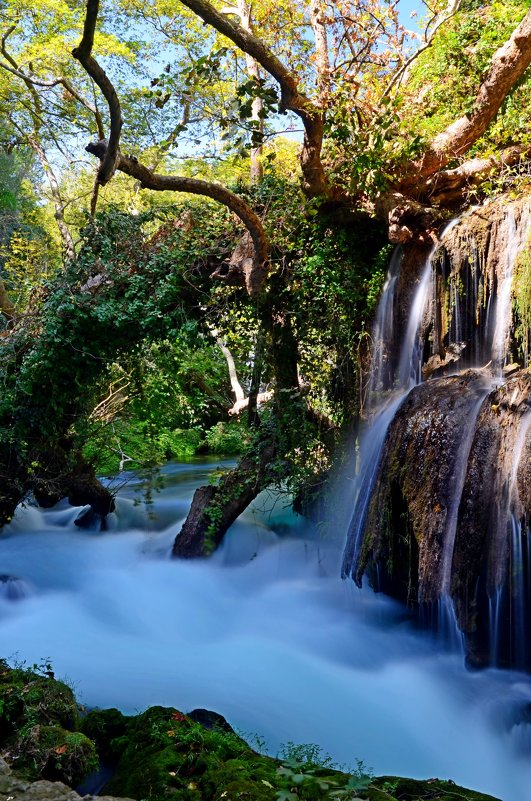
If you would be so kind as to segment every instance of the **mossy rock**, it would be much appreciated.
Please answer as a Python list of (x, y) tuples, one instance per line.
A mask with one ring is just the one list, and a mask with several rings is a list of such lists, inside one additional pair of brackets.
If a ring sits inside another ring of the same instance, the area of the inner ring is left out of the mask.
[[(106, 792), (127, 795), (132, 795), (152, 801), (170, 798), (194, 801), (212, 796), (205, 793), (205, 778), (214, 772), (226, 767), (231, 761), (245, 755), (254, 754), (247, 744), (231, 730), (215, 726), (208, 729), (190, 719), (174, 708), (152, 707), (142, 714), (130, 719), (125, 733), (105, 744), (107, 752), (119, 756), (116, 774), (106, 788)], [(220, 785), (219, 780), (206, 782), (213, 793)]]
[(99, 761), (94, 742), (79, 731), (80, 717), (78, 705), (71, 689), (64, 683), (55, 679), (51, 673), (45, 676), (33, 669), (11, 668), (4, 662), (0, 660), (0, 745), (10, 756), (10, 760), (19, 775), (31, 780), (42, 779), (65, 782), (73, 786), (98, 767)]
[(34, 670), (12, 669), (0, 660), (0, 743), (22, 779), (61, 780), (73, 787), (98, 767), (100, 758), (117, 770), (104, 789), (106, 793), (150, 801), (274, 801), (281, 798), (305, 801), (328, 801), (337, 797), (352, 800), (362, 798), (368, 801), (498, 801), (489, 796), (459, 787), (451, 782), (436, 780), (420, 781), (391, 777), (358, 779), (336, 770), (296, 759), (279, 760), (256, 753), (221, 716), (206, 710), (196, 710), (188, 716), (173, 708), (153, 707), (135, 717), (126, 717), (116, 709), (92, 710), (80, 723), (78, 707), (71, 689), (51, 675), (42, 675)]
[(366, 798), (370, 801), (500, 801), (499, 799), (458, 786), (454, 782), (436, 779), (422, 780), (416, 780), (389, 776), (385, 776), (374, 780), (372, 784), (367, 791)]
[(31, 780), (42, 779), (64, 782), (71, 786), (75, 786), (87, 775), (98, 768), (99, 764), (95, 744), (82, 733), (68, 731), (58, 726), (46, 726), (38, 724), (31, 727), (23, 729), (15, 745), (15, 757), (12, 765), (20, 775)]
[[(368, 777), (356, 777), (330, 768), (291, 759), (282, 761), (256, 753), (235, 733), (221, 716), (211, 714), (194, 717), (207, 723), (209, 729), (173, 708), (154, 707), (128, 721), (126, 731), (104, 745), (107, 752), (119, 756), (116, 774), (105, 788), (105, 792), (120, 795), (129, 795), (149, 801), (271, 801), (281, 798), (305, 801), (330, 801), (335, 798), (354, 799), (362, 798), (368, 801), (497, 801), (488, 796), (461, 788), (451, 782), (435, 780), (419, 781), (390, 777), (372, 780)], [(123, 722), (112, 709), (109, 719), (99, 730), (120, 730)]]
[(88, 737), (95, 742), (99, 755), (104, 762), (111, 764), (116, 763), (124, 749), (120, 739), (125, 735), (129, 719), (114, 707), (106, 710), (97, 709), (91, 710), (81, 721), (81, 731)]
[(6, 664), (0, 661), (0, 745), (4, 745), (7, 740), (26, 726), (54, 724), (70, 730), (76, 730), (79, 726), (79, 709), (72, 690), (65, 684), (49, 676), (44, 676), (31, 670), (9, 668)]

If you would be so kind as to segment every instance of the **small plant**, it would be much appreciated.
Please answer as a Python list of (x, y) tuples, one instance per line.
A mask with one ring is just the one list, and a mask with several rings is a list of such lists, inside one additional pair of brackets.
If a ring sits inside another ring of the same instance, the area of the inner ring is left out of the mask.
[(279, 758), (283, 761), (277, 770), (277, 775), (288, 786), (276, 792), (276, 801), (296, 801), (300, 799), (317, 797), (314, 792), (320, 793), (318, 797), (332, 799), (344, 799), (354, 801), (360, 797), (359, 793), (367, 789), (373, 781), (373, 773), (362, 760), (356, 759), (356, 768), (348, 773), (341, 773), (345, 768), (336, 764), (330, 755), (324, 752), (318, 744), (296, 744), (290, 741), (281, 746)]

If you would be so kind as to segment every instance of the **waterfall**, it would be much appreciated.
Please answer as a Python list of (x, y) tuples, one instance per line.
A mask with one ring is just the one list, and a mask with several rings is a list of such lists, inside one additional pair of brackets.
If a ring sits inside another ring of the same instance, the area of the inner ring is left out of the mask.
[[(369, 506), (380, 465), (383, 448), (389, 427), (410, 389), (421, 380), (422, 351), (419, 336), (432, 274), (432, 260), (436, 249), (434, 246), (426, 260), (418, 286), (414, 294), (405, 335), (399, 349), (398, 367), (396, 379), (392, 375), (389, 352), (393, 337), (394, 308), (396, 287), (402, 254), (401, 248), (395, 248), (375, 317), (369, 388), (382, 389), (393, 386), (394, 390), (376, 410), (368, 428), (362, 437), (360, 448), (359, 470), (355, 480), (353, 512), (348, 530), (342, 569), (342, 576), (353, 575), (357, 564)], [(374, 397), (370, 396), (369, 405), (374, 408), (379, 397), (376, 391)], [(386, 365), (386, 380), (384, 380), (384, 365)]]
[(520, 245), (517, 234), (513, 209), (509, 208), (505, 219), (507, 246), (504, 262), (504, 274), (497, 294), (496, 307), (496, 319), (493, 337), (491, 354), (494, 367), (501, 371), (506, 361), (508, 338), (510, 330), (512, 314), (511, 303), (511, 293), (514, 268)]
[(450, 590), (451, 572), (455, 541), (459, 507), (461, 501), (470, 451), (475, 430), (476, 423), (482, 404), (492, 388), (492, 384), (484, 379), (480, 381), (480, 385), (478, 389), (477, 398), (468, 412), (466, 419), (465, 435), (458, 453), (456, 462), (453, 467), (453, 475), (454, 481), (452, 491), (452, 500), (447, 518), (442, 551), (442, 560), (440, 576), (440, 594), (448, 597)]
[(392, 345), (394, 330), (394, 309), (397, 279), (402, 255), (402, 247), (396, 247), (392, 255), (390, 264), (376, 313), (372, 336), (371, 361), (371, 373), (369, 381), (369, 404), (374, 405), (373, 394), (389, 389), (393, 382), (391, 356), (390, 352)]
[[(530, 610), (531, 604), (529, 573), (531, 561), (530, 535), (522, 521), (522, 502), (519, 496), (517, 478), (523, 455), (524, 448), (531, 432), (531, 409), (520, 418), (516, 439), (510, 455), (510, 471), (500, 492), (501, 502), (498, 517), (497, 535), (492, 568), (493, 577), (489, 601), (489, 650), (493, 664), (499, 664), (502, 659), (521, 669), (528, 666), (531, 658), (531, 649), (527, 647), (528, 633), (531, 622)], [(504, 582), (503, 562), (498, 555), (504, 551), (504, 542), (508, 542), (509, 561), (507, 578)]]
[(406, 390), (421, 382), (422, 377), (421, 373), (422, 363), (422, 344), (419, 336), (419, 332), (428, 296), (428, 291), (432, 278), (432, 260), (436, 249), (434, 246), (426, 262), (412, 306), (405, 337), (402, 345), (398, 371), (398, 385), (401, 389)]
[[(341, 574), (353, 576), (359, 584), (364, 569), (370, 569), (374, 583), (402, 599), (421, 602), (419, 611), (444, 640), (459, 648), (464, 644), (461, 631), (478, 592), (489, 574), (488, 604), (480, 600), (479, 627), (486, 628), (491, 663), (496, 663), (508, 635), (511, 639), (511, 663), (523, 667), (531, 657), (524, 641), (530, 625), (529, 539), (517, 494), (518, 463), (529, 435), (529, 419), (523, 416), (517, 441), (513, 442), (511, 415), (519, 416), (522, 400), (515, 389), (510, 398), (504, 390), (507, 379), (503, 369), (510, 359), (512, 327), (512, 284), (518, 257), (527, 239), (531, 213), (531, 205), (524, 200), (511, 205), (493, 204), (487, 215), (483, 207), (471, 210), (447, 226), (422, 266), (395, 357), (389, 352), (393, 342), (399, 342), (400, 320), (395, 310), (403, 309), (408, 280), (401, 275), (402, 251), (395, 250), (375, 318), (368, 405), (372, 418), (361, 440), (358, 471), (354, 484), (352, 511)], [(429, 538), (423, 526), (430, 513), (429, 500), (420, 511), (412, 487), (422, 496), (422, 488), (411, 473), (431, 469), (437, 481)], [(487, 466), (494, 471), (482, 492), (506, 499), (486, 524), (487, 509), (474, 510), (474, 488)], [(456, 547), (461, 577), (467, 575), (467, 549), (472, 549), (480, 572), (470, 587), (463, 578), (454, 581)], [(396, 562), (404, 558), (409, 548), (409, 563), (400, 574)], [(469, 370), (460, 395), (458, 379), (465, 367)], [(487, 537), (491, 544), (481, 550), (479, 537)], [(494, 432), (477, 437), (482, 425)], [(467, 539), (466, 526), (473, 526), (473, 540)], [(433, 375), (423, 392), (423, 375)], [(493, 555), (490, 567), (484, 564), (490, 551)], [(394, 576), (402, 583), (395, 591)], [(435, 457), (440, 465), (430, 469)], [(411, 576), (418, 570), (418, 584)], [(512, 456), (512, 469), (505, 463)], [(408, 523), (410, 513), (418, 517)]]

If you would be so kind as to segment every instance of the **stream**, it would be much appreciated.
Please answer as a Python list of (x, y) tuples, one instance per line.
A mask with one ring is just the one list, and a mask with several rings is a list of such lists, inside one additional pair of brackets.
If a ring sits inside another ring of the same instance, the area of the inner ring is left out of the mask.
[(527, 675), (492, 669), (476, 673), (465, 671), (462, 655), (443, 651), (441, 644), (416, 631), (405, 610), (391, 600), (339, 578), (344, 534), (335, 541), (323, 537), (287, 509), (285, 499), (262, 495), (231, 529), (221, 549), (209, 561), (173, 561), (168, 558), (172, 542), (185, 516), (194, 488), (207, 480), (218, 463), (198, 461), (190, 464), (170, 464), (162, 469), (166, 484), (147, 511), (142, 501), (142, 480), (132, 475), (118, 493), (117, 506), (106, 532), (81, 530), (73, 524), (79, 512), (63, 502), (51, 510), (23, 507), (0, 537), (0, 654), (31, 664), (50, 660), (57, 676), (71, 681), (81, 702), (89, 706), (115, 706), (131, 714), (154, 704), (172, 705), (185, 711), (201, 706), (222, 713), (239, 732), (264, 738), (269, 752), (276, 754), (282, 742), (317, 743), (339, 763), (354, 767), (360, 759), (376, 773), (446, 778), (509, 801), (528, 801), (531, 782), (531, 684)]

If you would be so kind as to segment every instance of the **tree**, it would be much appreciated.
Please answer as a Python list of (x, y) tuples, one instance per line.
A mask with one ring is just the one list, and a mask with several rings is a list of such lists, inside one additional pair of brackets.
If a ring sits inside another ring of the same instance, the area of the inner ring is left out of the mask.
[[(271, 133), (271, 122), (286, 114), (302, 123), (303, 141), (300, 155), (301, 185), (307, 201), (299, 218), (327, 220), (325, 231), (337, 231), (341, 220), (368, 226), (375, 210), (388, 225), (392, 241), (407, 241), (465, 198), (466, 190), (478, 183), (487, 171), (528, 154), (527, 141), (506, 143), (492, 125), (506, 113), (513, 94), (526, 90), (525, 75), (531, 61), (531, 13), (514, 0), (510, 7), (520, 20), (516, 28), (512, 19), (482, 44), (480, 57), (461, 58), (455, 73), (466, 75), (466, 93), (448, 83), (448, 94), (469, 110), (454, 120), (434, 118), (433, 128), (415, 132), (422, 98), (407, 89), (431, 70), (425, 55), (435, 51), (439, 59), (452, 58), (452, 46), (437, 50), (443, 36), (467, 39), (459, 26), (479, 16), (472, 0), (438, 9), (427, 25), (423, 45), (415, 51), (399, 20), (396, 5), (369, 0), (357, 5), (343, 0), (310, 0), (299, 8), (262, 0), (252, 8), (244, 3), (223, 8), (206, 0), (182, 0), (184, 18), (160, 0), (140, 9), (123, 5), (120, 14), (141, 13), (169, 44), (178, 69), (173, 73), (171, 62), (126, 109), (125, 119), (144, 109), (146, 128), (167, 133), (146, 155), (125, 155), (120, 146), (126, 136), (134, 146), (134, 132), (125, 124), (119, 85), (99, 59), (98, 0), (87, 0), (82, 39), (72, 53), (83, 70), (72, 73), (84, 83), (84, 92), (66, 87), (64, 71), (39, 76), (19, 60), (2, 65), (11, 78), (17, 78), (34, 100), (28, 121), (45, 114), (44, 103), (36, 107), (35, 91), (66, 89), (99, 135), (86, 149), (99, 160), (95, 187), (106, 187), (117, 171), (132, 177), (142, 189), (190, 193), (215, 199), (240, 218), (248, 232), (227, 262), (212, 273), (214, 279), (245, 286), (255, 305), (261, 331), (249, 401), (250, 416), (257, 429), (255, 444), (237, 472), (196, 496), (186, 529), (190, 537), (186, 552), (195, 556), (216, 544), (229, 524), (265, 484), (282, 479), (291, 468), (297, 438), (322, 425), (323, 419), (307, 400), (297, 371), (303, 354), (298, 339), (303, 328), (292, 308), (296, 280), (277, 258), (278, 238), (249, 194), (198, 178), (155, 172), (185, 132), (201, 130), (200, 110), (217, 130), (254, 149)], [(274, 382), (273, 417), (268, 422), (256, 415), (255, 406), (264, 367), (269, 361)], [(85, 100), (92, 81), (106, 100), (106, 109)], [(230, 102), (214, 99), (208, 81), (231, 92)], [(160, 121), (168, 108), (179, 113), (173, 126)], [(485, 8), (480, 11), (488, 23), (500, 10)], [(459, 106), (446, 103), (445, 115)], [(182, 555), (184, 536), (175, 548)], [(240, 62), (246, 63), (242, 81)], [(469, 40), (480, 41), (480, 31)]]

